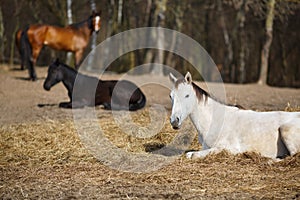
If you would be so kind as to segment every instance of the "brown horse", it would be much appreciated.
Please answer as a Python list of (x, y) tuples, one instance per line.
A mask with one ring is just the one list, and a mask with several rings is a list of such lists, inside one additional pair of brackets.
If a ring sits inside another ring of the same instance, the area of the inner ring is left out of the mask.
[(75, 68), (78, 69), (84, 50), (87, 46), (89, 42), (91, 35), (93, 31), (98, 32), (100, 28), (101, 24), (100, 19), (100, 13), (94, 13), (87, 19), (81, 22), (69, 25), (65, 27), (61, 27), (49, 25), (41, 24), (36, 24), (27, 26), (24, 30), (19, 30), (16, 34), (16, 43), (19, 49), (21, 56), (21, 70), (23, 67), (25, 61), (30, 72), (30, 78), (35, 81), (36, 75), (33, 67), (36, 63), (39, 54), (43, 46), (46, 45), (56, 50), (69, 51), (75, 53)]

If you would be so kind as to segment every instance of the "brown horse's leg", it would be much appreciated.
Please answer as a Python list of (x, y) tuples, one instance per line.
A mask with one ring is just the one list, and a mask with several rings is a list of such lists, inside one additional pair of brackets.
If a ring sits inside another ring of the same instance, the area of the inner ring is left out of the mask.
[(78, 70), (81, 59), (83, 54), (83, 50), (79, 50), (75, 52), (75, 69)]
[(38, 57), (43, 46), (44, 45), (36, 45), (33, 47), (32, 58), (33, 63), (35, 66)]

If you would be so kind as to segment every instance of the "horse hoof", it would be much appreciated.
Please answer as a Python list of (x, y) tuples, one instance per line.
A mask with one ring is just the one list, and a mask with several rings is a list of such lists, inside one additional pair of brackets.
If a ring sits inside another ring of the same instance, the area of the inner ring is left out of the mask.
[(106, 101), (104, 104), (103, 102), (104, 109), (107, 110), (111, 110), (111, 104), (107, 103)]
[(59, 102), (59, 107), (62, 108), (72, 108), (72, 103), (66, 102), (61, 102), (60, 104)]
[(36, 81), (37, 79), (37, 77), (31, 77), (30, 80), (32, 81)]

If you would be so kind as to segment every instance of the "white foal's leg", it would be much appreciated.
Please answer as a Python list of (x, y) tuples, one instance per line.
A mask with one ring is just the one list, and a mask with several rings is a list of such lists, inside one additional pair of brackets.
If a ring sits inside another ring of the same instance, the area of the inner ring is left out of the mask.
[(288, 123), (281, 126), (280, 126), (279, 130), (281, 134), (281, 137), (286, 146), (289, 151), (291, 155), (293, 155), (299, 152), (300, 152), (300, 119), (296, 119), (294, 120), (293, 120)]
[(216, 148), (212, 148), (208, 149), (199, 151), (189, 152), (186, 153), (186, 157), (189, 159), (199, 158), (203, 158), (210, 154), (215, 153), (221, 152)]

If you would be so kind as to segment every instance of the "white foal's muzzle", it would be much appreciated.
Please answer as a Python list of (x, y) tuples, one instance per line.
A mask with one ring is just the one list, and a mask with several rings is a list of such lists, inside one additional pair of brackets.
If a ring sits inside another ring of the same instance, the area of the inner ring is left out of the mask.
[(181, 125), (180, 117), (176, 116), (171, 116), (170, 121), (171, 124), (173, 129), (178, 129), (182, 126)]

